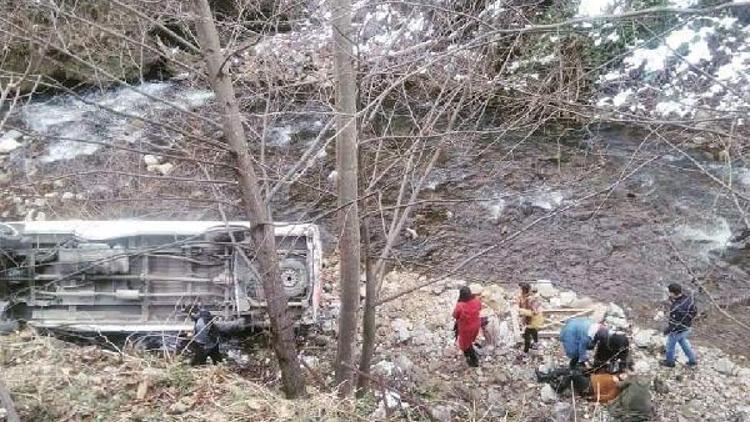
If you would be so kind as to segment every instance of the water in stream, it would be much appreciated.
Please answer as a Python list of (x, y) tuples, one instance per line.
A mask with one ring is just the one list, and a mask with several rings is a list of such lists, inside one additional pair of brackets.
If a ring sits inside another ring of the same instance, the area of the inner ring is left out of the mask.
[[(540, 135), (516, 145), (519, 138), (456, 142), (428, 180), (422, 197), (434, 201), (417, 208), (410, 224), (420, 235), (415, 239), (404, 239), (397, 249), (401, 259), (432, 267), (432, 273), (444, 273), (468, 256), (493, 245), (498, 245), (458, 271), (457, 276), (512, 285), (521, 280), (549, 279), (600, 299), (625, 303), (644, 320), (649, 320), (665, 296), (665, 285), (675, 281), (696, 289), (682, 261), (703, 277), (720, 301), (750, 295), (750, 260), (743, 243), (731, 241), (744, 229), (745, 198), (750, 198), (750, 171), (740, 162), (721, 164), (700, 153), (691, 152), (689, 157), (656, 139), (643, 143), (644, 134), (611, 127), (589, 135), (569, 138), (561, 146)], [(97, 152), (99, 145), (78, 142), (74, 139), (129, 143), (149, 136), (133, 123), (135, 117), (157, 118), (172, 102), (189, 109), (197, 109), (212, 97), (209, 91), (182, 88), (170, 83), (146, 83), (137, 87), (141, 94), (123, 88), (87, 94), (78, 99), (65, 94), (25, 106), (20, 113), (25, 128), (42, 136), (63, 137), (49, 142), (44, 154), (37, 158), (43, 165)], [(324, 124), (318, 114), (273, 124), (268, 130), (268, 156), (275, 168), (288, 169), (312, 142)], [(277, 218), (290, 220), (308, 218), (311, 204), (319, 204), (320, 192), (308, 189), (283, 190), (275, 205)], [(319, 153), (314, 156), (319, 163), (309, 168), (306, 181), (331, 190), (323, 185), (335, 157)], [(332, 218), (319, 221), (333, 231)], [(735, 198), (723, 184), (732, 186)]]

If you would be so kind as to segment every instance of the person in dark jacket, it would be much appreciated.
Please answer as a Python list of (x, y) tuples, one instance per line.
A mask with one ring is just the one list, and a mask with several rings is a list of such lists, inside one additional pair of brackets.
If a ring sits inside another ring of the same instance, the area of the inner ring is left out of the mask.
[(209, 356), (214, 364), (221, 362), (223, 359), (219, 349), (219, 339), (218, 330), (214, 322), (212, 313), (206, 309), (201, 309), (199, 312), (195, 321), (193, 337), (193, 348), (194, 354), (190, 365), (201, 365), (206, 363)]
[(630, 346), (628, 337), (624, 333), (614, 332), (605, 329), (599, 331), (595, 337), (598, 337), (597, 345), (594, 357), (594, 363), (593, 368), (595, 372), (606, 372), (612, 374), (617, 374), (622, 372), (627, 369), (632, 369), (633, 363), (630, 357)]
[(481, 303), (479, 299), (473, 294), (468, 286), (460, 288), (458, 301), (453, 312), (453, 316), (456, 321), (456, 329), (458, 345), (464, 355), (469, 366), (474, 367), (479, 367), (479, 359), (476, 351), (474, 348), (474, 342), (477, 337), (480, 330), (481, 322), (480, 317)]
[(692, 367), (697, 365), (697, 360), (688, 338), (692, 330), (692, 323), (697, 313), (697, 309), (695, 305), (694, 298), (683, 293), (682, 288), (679, 284), (673, 283), (668, 286), (668, 289), (671, 301), (668, 324), (663, 333), (667, 336), (666, 347), (666, 359), (660, 363), (668, 367), (675, 367), (675, 358), (676, 346), (678, 343), (688, 359), (687, 365)]

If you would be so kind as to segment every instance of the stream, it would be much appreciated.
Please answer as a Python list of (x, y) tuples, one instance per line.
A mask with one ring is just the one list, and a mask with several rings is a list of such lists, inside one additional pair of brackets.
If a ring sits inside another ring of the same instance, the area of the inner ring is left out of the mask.
[[(502, 283), (512, 290), (518, 281), (545, 279), (601, 300), (623, 303), (642, 321), (651, 321), (666, 297), (666, 285), (674, 281), (696, 290), (685, 264), (701, 279), (719, 302), (750, 296), (750, 262), (744, 240), (738, 240), (745, 226), (743, 217), (750, 194), (750, 170), (741, 162), (719, 163), (700, 151), (680, 152), (656, 138), (644, 140), (646, 135), (626, 128), (601, 128), (591, 133), (570, 136), (558, 142), (557, 136), (532, 136), (524, 141), (520, 133), (500, 140), (491, 137), (457, 142), (447, 151), (447, 157), (431, 174), (421, 198), (429, 202), (416, 208), (410, 225), (418, 234), (417, 238), (404, 237), (396, 250), (399, 260), (433, 274), (443, 274), (468, 257), (489, 249), (455, 274), (468, 279)], [(138, 85), (144, 95), (122, 88), (85, 94), (78, 98), (61, 94), (24, 106), (15, 118), (30, 132), (48, 141), (40, 154), (33, 158), (40, 167), (97, 155), (100, 145), (75, 141), (79, 139), (123, 143), (150, 142), (148, 131), (134, 121), (139, 117), (157, 119), (169, 109), (166, 101), (199, 112), (213, 98), (209, 91), (187, 88), (168, 81)], [(283, 174), (314, 141), (326, 122), (318, 113), (272, 123), (266, 132), (269, 161)], [(321, 192), (304, 189), (282, 189), (273, 203), (277, 219), (308, 219), (310, 208), (332, 204), (320, 201)], [(305, 176), (305, 183), (332, 191), (328, 178), (335, 157), (320, 146), (311, 159), (315, 161)], [(742, 346), (728, 327), (724, 343), (735, 351)], [(328, 232), (335, 233), (334, 220), (328, 217), (320, 222)], [(18, 151), (11, 155), (11, 163), (29, 160)], [(719, 320), (705, 326), (726, 328)], [(100, 217), (116, 218), (104, 209)], [(736, 199), (721, 183), (733, 188)]]

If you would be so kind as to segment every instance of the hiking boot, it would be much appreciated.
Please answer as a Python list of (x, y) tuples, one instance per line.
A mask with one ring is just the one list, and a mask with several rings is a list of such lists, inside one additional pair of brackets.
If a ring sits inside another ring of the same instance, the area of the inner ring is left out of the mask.
[(693, 368), (697, 367), (698, 363), (696, 362), (689, 362), (685, 365), (688, 367)]
[(666, 360), (662, 360), (661, 362), (660, 360), (660, 365), (666, 367), (673, 368), (676, 366), (674, 362), (671, 362)]

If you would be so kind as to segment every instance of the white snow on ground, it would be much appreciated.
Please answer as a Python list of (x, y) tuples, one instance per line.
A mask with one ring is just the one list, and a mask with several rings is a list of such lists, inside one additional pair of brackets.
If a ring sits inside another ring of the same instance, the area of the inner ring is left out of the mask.
[(612, 13), (619, 0), (581, 0), (578, 10), (577, 16), (584, 17), (592, 17)]
[[(750, 113), (750, 77), (750, 53), (747, 46), (750, 41), (750, 25), (742, 26), (735, 17), (727, 16), (713, 17), (684, 17), (681, 25), (663, 37), (659, 45), (632, 48), (619, 66), (615, 66), (599, 77), (598, 82), (603, 92), (596, 102), (597, 106), (626, 111), (642, 110), (645, 114), (660, 117), (694, 118), (698, 113), (704, 118), (719, 115), (727, 117), (726, 112)], [(679, 7), (691, 7), (697, 4), (693, 1), (673, 1), (672, 5)], [(600, 28), (592, 31), (592, 39), (603, 36)]]

